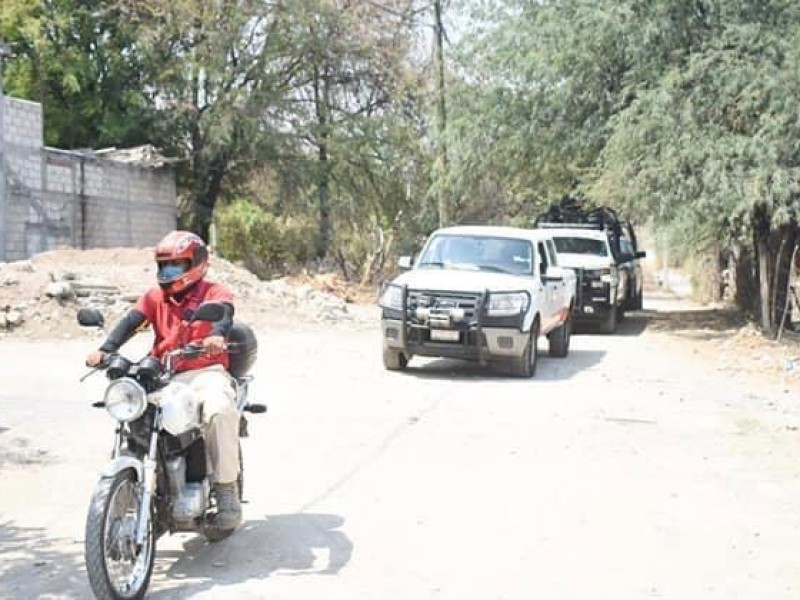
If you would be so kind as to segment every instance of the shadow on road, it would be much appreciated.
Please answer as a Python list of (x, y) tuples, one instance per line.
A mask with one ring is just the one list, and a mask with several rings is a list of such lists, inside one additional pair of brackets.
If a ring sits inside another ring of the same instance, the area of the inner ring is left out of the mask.
[(723, 308), (709, 308), (707, 309), (675, 310), (647, 310), (640, 313), (647, 322), (647, 327), (649, 331), (661, 332), (702, 340), (710, 340), (729, 336), (733, 332), (749, 323), (747, 317), (740, 310)]
[(619, 321), (615, 333), (611, 334), (604, 333), (599, 324), (590, 322), (575, 323), (574, 335), (598, 335), (605, 336), (609, 335), (618, 336), (639, 336), (648, 326), (650, 319), (644, 311), (627, 312), (623, 319)]
[[(45, 465), (55, 462), (56, 458), (48, 451), (44, 449), (35, 447), (30, 440), (24, 438), (4, 436), (0, 445), (0, 469), (11, 466), (22, 467), (28, 467)], [(10, 430), (10, 428), (0, 427), (0, 434)]]
[(724, 337), (747, 324), (748, 317), (738, 309), (714, 307), (702, 308), (689, 308), (680, 300), (673, 297), (672, 301), (660, 306), (626, 313), (623, 320), (619, 322), (615, 334), (606, 334), (601, 331), (599, 325), (590, 322), (576, 323), (574, 335), (590, 335), (639, 336), (645, 331), (662, 332), (679, 336), (707, 340)]
[[(8, 522), (0, 523), (0, 596), (7, 598), (84, 598), (88, 592), (88, 583), (83, 565), (83, 547), (82, 542), (49, 537), (45, 529), (19, 527)], [(64, 589), (81, 589), (85, 591), (79, 596), (63, 596)], [(75, 547), (75, 552), (63, 549)]]
[[(265, 520), (248, 520), (227, 540), (211, 544), (198, 535), (185, 542), (183, 551), (159, 551), (156, 560), (156, 569), (148, 598), (184, 598), (214, 588), (221, 598), (225, 597), (224, 586), (267, 578), (275, 574), (283, 576), (334, 575), (349, 562), (354, 545), (341, 529), (344, 519), (338, 515), (297, 513), (285, 515), (268, 515)], [(174, 563), (163, 559), (177, 559)]]
[[(458, 380), (475, 379), (490, 379), (496, 381), (520, 382), (525, 379), (509, 375), (501, 364), (491, 364), (484, 367), (475, 362), (448, 358), (432, 359), (414, 358), (412, 363), (408, 366), (404, 374), (424, 379)], [(581, 371), (600, 362), (606, 351), (571, 349), (567, 358), (552, 358), (547, 355), (547, 343), (540, 342), (539, 357), (536, 373), (533, 379), (549, 381), (569, 379)]]

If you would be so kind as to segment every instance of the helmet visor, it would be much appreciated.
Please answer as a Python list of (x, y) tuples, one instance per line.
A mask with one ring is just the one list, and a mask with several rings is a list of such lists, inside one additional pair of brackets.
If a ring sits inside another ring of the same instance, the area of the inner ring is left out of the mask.
[(179, 264), (159, 264), (158, 271), (158, 280), (162, 283), (168, 283), (179, 277), (185, 273), (188, 265), (183, 261)]

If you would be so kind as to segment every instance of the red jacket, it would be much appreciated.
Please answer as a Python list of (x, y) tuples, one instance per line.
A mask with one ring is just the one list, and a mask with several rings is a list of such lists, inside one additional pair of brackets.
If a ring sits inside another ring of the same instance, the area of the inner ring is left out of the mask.
[[(165, 294), (160, 287), (154, 287), (140, 297), (135, 307), (153, 327), (155, 338), (150, 354), (160, 358), (169, 351), (193, 342), (199, 343), (211, 334), (213, 325), (207, 322), (188, 323), (195, 310), (204, 302), (225, 302), (233, 304), (233, 295), (224, 285), (201, 280), (189, 290), (187, 294), (179, 301)], [(219, 363), (227, 369), (229, 364), (228, 352), (223, 352), (214, 355), (204, 354), (195, 358), (179, 358), (174, 364), (176, 372), (201, 368)]]

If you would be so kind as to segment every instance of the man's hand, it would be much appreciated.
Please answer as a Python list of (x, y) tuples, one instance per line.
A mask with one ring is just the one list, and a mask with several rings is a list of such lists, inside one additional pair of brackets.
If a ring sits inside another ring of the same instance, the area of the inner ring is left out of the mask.
[(103, 351), (98, 350), (90, 353), (87, 357), (85, 363), (87, 367), (95, 367), (101, 364), (106, 360), (107, 356)]
[(215, 354), (219, 353), (223, 351), (225, 346), (225, 340), (223, 336), (216, 335), (207, 337), (203, 341), (203, 349), (207, 352), (211, 354)]

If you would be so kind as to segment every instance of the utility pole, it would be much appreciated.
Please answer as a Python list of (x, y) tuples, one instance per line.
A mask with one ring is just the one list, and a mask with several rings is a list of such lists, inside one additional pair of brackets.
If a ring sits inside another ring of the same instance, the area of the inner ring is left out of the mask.
[(6, 130), (5, 115), (6, 102), (4, 94), (3, 77), (3, 59), (11, 54), (9, 46), (0, 40), (0, 262), (5, 262), (7, 255), (6, 224), (6, 214), (8, 201), (6, 184), (7, 174), (6, 168), (7, 160), (6, 154), (5, 135)]
[(438, 212), (439, 226), (443, 227), (448, 225), (450, 221), (450, 209), (449, 194), (446, 185), (448, 166), (447, 149), (445, 136), (447, 125), (445, 85), (444, 54), (444, 30), (442, 18), (442, 0), (434, 0), (436, 53), (437, 69), (437, 92), (438, 136), (439, 144), (437, 161), (439, 178), (438, 187)]

